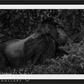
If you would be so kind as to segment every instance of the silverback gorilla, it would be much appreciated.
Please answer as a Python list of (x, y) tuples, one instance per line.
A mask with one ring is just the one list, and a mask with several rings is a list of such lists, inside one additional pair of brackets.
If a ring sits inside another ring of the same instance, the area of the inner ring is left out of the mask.
[[(45, 19), (38, 25), (38, 27), (34, 33), (28, 37), (24, 39), (17, 39), (10, 41), (5, 42), (1, 44), (0, 45), (0, 69), (6, 69), (7, 67), (18, 68), (22, 67), (28, 64), (26, 63), (29, 61), (30, 61), (34, 64), (38, 64), (43, 63), (45, 59), (54, 58), (56, 58), (57, 53), (62, 51), (58, 48), (60, 47), (58, 46), (62, 45), (66, 44), (67, 40), (67, 38), (66, 34), (61, 33), (63, 32), (60, 33), (60, 30), (57, 29), (57, 27), (59, 24), (55, 22), (54, 21), (53, 19), (49, 18)], [(62, 52), (65, 52), (67, 55), (67, 52), (65, 51)]]

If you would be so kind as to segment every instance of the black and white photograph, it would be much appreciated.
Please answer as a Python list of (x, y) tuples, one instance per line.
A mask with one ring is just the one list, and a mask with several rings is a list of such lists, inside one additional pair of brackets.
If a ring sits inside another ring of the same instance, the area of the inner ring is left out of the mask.
[(84, 74), (84, 9), (0, 9), (0, 74)]

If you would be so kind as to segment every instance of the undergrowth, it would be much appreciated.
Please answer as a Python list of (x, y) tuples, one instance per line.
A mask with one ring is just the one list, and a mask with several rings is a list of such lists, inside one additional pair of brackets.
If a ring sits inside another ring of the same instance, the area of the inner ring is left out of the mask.
[[(22, 68), (18, 69), (11, 69), (10, 67), (5, 70), (7, 71), (1, 72), (0, 73), (0, 74), (4, 74), (2, 73), (7, 74), (84, 74), (84, 54), (83, 50), (84, 50), (82, 47), (84, 44), (73, 44), (70, 46), (71, 45), (66, 46), (68, 45), (64, 46), (64, 50), (65, 48), (66, 50), (69, 54), (70, 55), (65, 55), (60, 58), (58, 55), (56, 59), (51, 58), (53, 59), (49, 59), (45, 60), (43, 64), (41, 65), (37, 65), (29, 64), (28, 62), (28, 65)], [(71, 49), (68, 49), (68, 46), (70, 48), (71, 47)]]

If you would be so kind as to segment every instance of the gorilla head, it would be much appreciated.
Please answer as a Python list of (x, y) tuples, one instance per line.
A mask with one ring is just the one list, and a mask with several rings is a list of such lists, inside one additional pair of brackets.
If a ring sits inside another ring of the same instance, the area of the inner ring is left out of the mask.
[[(46, 18), (48, 19), (44, 19), (38, 27), (36, 31), (37, 32), (48, 34), (52, 36), (52, 37), (59, 46), (64, 45), (67, 43), (68, 38), (64, 31), (61, 29), (62, 27), (59, 23), (55, 22), (53, 18)], [(59, 27), (60, 27), (60, 28), (59, 29)]]

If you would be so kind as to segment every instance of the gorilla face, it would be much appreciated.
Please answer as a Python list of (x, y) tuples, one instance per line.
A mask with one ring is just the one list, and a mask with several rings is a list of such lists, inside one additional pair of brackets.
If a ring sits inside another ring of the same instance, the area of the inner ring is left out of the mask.
[(57, 27), (58, 24), (57, 23), (55, 27), (55, 25), (47, 24), (45, 28), (46, 32), (52, 36), (52, 37), (59, 46), (62, 45), (64, 46), (67, 42), (68, 37), (67, 36), (63, 30), (58, 28)]
[(59, 23), (53, 22), (55, 21), (51, 18), (47, 18), (49, 19), (45, 19), (42, 23), (41, 21), (41, 25), (40, 23), (36, 31), (36, 34), (38, 32), (40, 34), (47, 34), (51, 35), (51, 36), (59, 46), (62, 45), (64, 46), (67, 42), (67, 36), (63, 30), (60, 28), (62, 27)]

